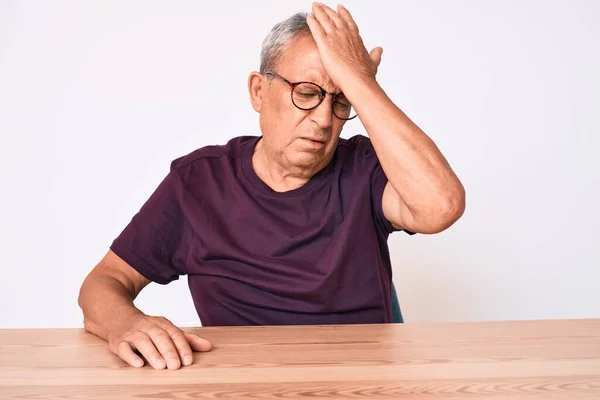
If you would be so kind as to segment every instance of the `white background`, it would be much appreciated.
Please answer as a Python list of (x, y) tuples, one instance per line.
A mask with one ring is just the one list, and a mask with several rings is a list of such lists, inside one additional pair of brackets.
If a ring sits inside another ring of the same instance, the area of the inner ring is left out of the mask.
[[(368, 49), (381, 44), (384, 52), (378, 79), (391, 98), (435, 140), (467, 188), (468, 207), (464, 217), (451, 229), (437, 236), (393, 234), (389, 241), (400, 300), (407, 322), (438, 321), (600, 317), (600, 211), (600, 111), (600, 1), (422, 1), (352, 1), (345, 2), (357, 21)], [(307, 1), (0, 1), (0, 327), (81, 327), (83, 320), (76, 301), (80, 283), (168, 171), (170, 161), (203, 145), (222, 144), (236, 135), (259, 134), (256, 113), (251, 109), (246, 88), (248, 72), (258, 69), (260, 44), (272, 25), (297, 11), (311, 9)], [(146, 313), (165, 316), (182, 326), (199, 325), (184, 277), (169, 286), (149, 285), (136, 303)], [(343, 137), (366, 132), (357, 120), (347, 125)]]

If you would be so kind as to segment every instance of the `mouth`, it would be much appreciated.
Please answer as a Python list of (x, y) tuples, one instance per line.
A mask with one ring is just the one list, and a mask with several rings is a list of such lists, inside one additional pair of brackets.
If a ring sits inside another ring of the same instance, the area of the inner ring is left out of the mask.
[(320, 149), (324, 147), (326, 143), (327, 142), (323, 139), (312, 138), (304, 137), (303, 137), (299, 139), (301, 139), (307, 147), (314, 149)]
[(326, 142), (326, 140), (325, 139), (309, 137), (303, 137), (300, 139), (303, 139), (312, 142), (316, 143), (325, 144)]

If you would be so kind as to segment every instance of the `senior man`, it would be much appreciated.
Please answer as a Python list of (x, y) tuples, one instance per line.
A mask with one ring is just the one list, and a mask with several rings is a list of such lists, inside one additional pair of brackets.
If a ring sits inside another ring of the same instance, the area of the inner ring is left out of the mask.
[[(464, 213), (465, 190), (432, 140), (389, 99), (374, 77), (383, 51), (379, 47), (367, 52), (351, 14), (340, 5), (336, 11), (316, 2), (310, 15), (299, 13), (276, 25), (263, 42), (260, 72), (251, 72), (248, 84), (252, 106), (260, 115), (261, 137), (236, 137), (225, 145), (204, 147), (174, 161), (167, 176), (112, 245), (108, 253), (84, 280), (78, 301), (84, 312), (84, 329), (108, 341), (110, 350), (132, 366), (144, 366), (143, 356), (155, 369), (175, 369), (193, 363), (192, 351), (209, 351), (212, 344), (200, 337), (181, 330), (164, 318), (145, 315), (132, 302), (149, 282), (165, 284), (185, 274), (202, 325), (348, 324), (391, 322), (391, 267), (386, 238), (394, 231), (433, 234), (448, 228)], [(358, 116), (370, 138), (359, 135), (347, 140), (338, 138), (345, 123)]]

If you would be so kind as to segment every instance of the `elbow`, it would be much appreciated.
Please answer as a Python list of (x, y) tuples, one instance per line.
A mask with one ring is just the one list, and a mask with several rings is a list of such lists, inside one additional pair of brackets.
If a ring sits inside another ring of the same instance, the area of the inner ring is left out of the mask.
[(93, 333), (95, 332), (92, 322), (89, 317), (89, 309), (88, 305), (90, 304), (89, 295), (89, 281), (90, 277), (88, 276), (84, 281), (81, 286), (79, 292), (77, 302), (82, 312), (83, 321), (82, 319), (83, 328), (88, 332)]
[(79, 307), (84, 311), (85, 298), (87, 285), (85, 284), (88, 282), (89, 276), (82, 282), (82, 284), (79, 290), (77, 302)]
[(457, 188), (444, 195), (439, 197), (430, 207), (426, 217), (420, 218), (416, 221), (418, 226), (415, 232), (426, 234), (434, 234), (442, 232), (450, 227), (461, 218), (465, 211), (466, 205), (466, 194), (463, 186), (460, 183)]
[(85, 303), (85, 281), (84, 281), (79, 291), (77, 302), (80, 309), (81, 309), (83, 316), (83, 327), (86, 331), (90, 332), (89, 326), (89, 322), (87, 321), (85, 309), (84, 305)]
[(457, 220), (461, 218), (465, 211), (466, 207), (466, 195), (464, 187), (461, 184), (454, 194), (448, 198), (445, 202), (444, 210), (443, 215), (444, 215), (445, 223), (449, 226), (453, 225)]
[(459, 183), (457, 188), (443, 198), (440, 202), (441, 206), (439, 207), (438, 220), (438, 233), (448, 228), (461, 218), (465, 211), (466, 205), (466, 194), (463, 185)]

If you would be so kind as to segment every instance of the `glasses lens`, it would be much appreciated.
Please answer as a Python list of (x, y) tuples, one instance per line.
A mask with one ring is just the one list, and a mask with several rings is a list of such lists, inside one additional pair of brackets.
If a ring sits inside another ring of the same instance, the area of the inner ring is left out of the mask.
[(338, 118), (346, 120), (354, 118), (356, 114), (352, 106), (348, 100), (342, 95), (337, 97), (333, 104), (333, 112)]
[[(311, 110), (318, 106), (321, 102), (323, 93), (321, 88), (315, 84), (307, 83), (301, 83), (295, 87), (292, 93), (292, 99), (295, 106), (303, 110)], [(353, 119), (356, 115), (355, 111), (347, 99), (343, 95), (339, 95), (333, 103), (333, 113), (339, 118), (343, 120)]]
[(314, 108), (321, 102), (321, 98), (322, 94), (321, 89), (317, 86), (313, 84), (309, 83), (301, 83), (294, 88), (292, 95), (292, 99), (295, 105), (299, 108), (304, 110), (308, 110)]

